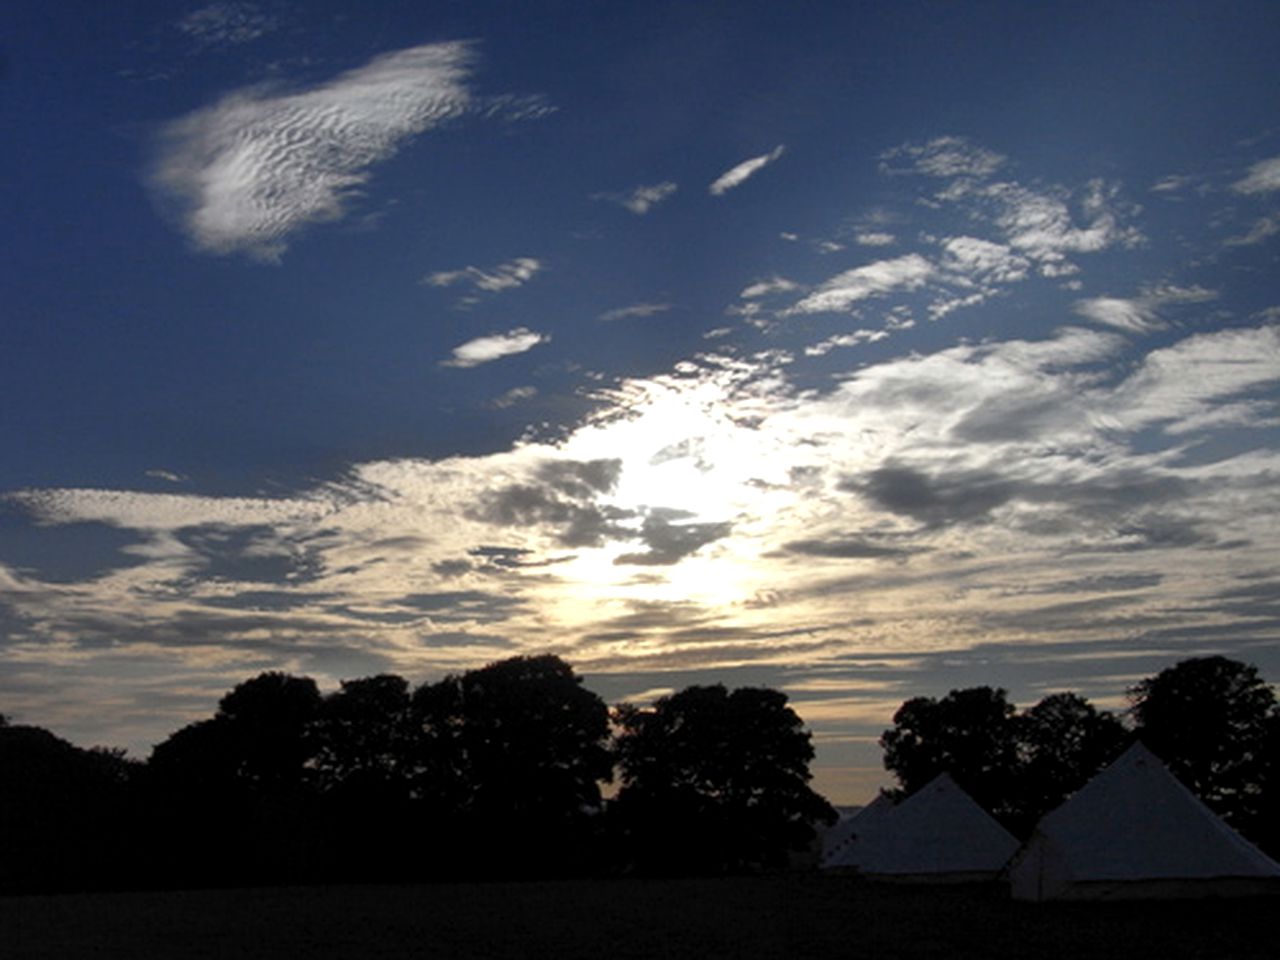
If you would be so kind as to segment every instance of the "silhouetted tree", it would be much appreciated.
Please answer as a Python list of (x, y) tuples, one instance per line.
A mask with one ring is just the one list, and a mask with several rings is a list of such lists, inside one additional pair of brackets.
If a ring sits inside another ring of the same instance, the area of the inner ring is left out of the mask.
[(100, 748), (83, 750), (39, 727), (5, 724), (0, 725), (0, 890), (12, 892), (53, 891), (129, 885), (138, 879), (131, 856), (139, 828), (132, 788), (137, 765), (125, 758), (123, 751)]
[(918, 697), (905, 701), (893, 717), (893, 727), (880, 736), (884, 766), (897, 777), (904, 794), (913, 794), (940, 773), (948, 772), (979, 804), (1002, 820), (1013, 821), (1019, 816), (1014, 790), (1020, 762), (1014, 706), (1008, 702), (1006, 690), (984, 686), (951, 691), (941, 699)]
[(1020, 762), (1014, 798), (1019, 831), (1025, 833), (1044, 815), (1081, 787), (1120, 753), (1130, 736), (1120, 720), (1109, 712), (1098, 710), (1086, 699), (1073, 692), (1051, 694), (1015, 717), (1015, 731), (1020, 753)]
[(321, 702), (314, 680), (268, 671), (236, 686), (220, 700), (216, 716), (182, 728), (154, 748), (147, 765), (149, 792), (156, 819), (156, 836), (164, 839), (154, 849), (156, 874), (178, 883), (245, 883), (303, 879), (314, 873), (317, 851), (315, 808), (309, 801), (309, 762), (314, 748), (310, 732)]
[(408, 681), (398, 676), (385, 674), (366, 678), (342, 681), (340, 689), (324, 698), (311, 731), (312, 766), (321, 789), (328, 792), (361, 793), (373, 792), (381, 796), (408, 796), (413, 729)]
[(309, 734), (311, 725), (318, 716), (321, 698), (314, 680), (271, 671), (241, 683), (221, 699), (217, 716), (228, 721), (236, 733), (238, 760), (237, 777), (260, 791), (292, 791), (300, 787), (306, 776), (306, 766), (314, 750)]
[(470, 846), (467, 861), (487, 860), (489, 868), (511, 872), (574, 870), (582, 866), (570, 860), (582, 851), (581, 839), (601, 804), (600, 784), (612, 778), (608, 708), (597, 695), (585, 689), (571, 667), (557, 656), (543, 655), (508, 659), (418, 688), (413, 694), (413, 713), (417, 726), (418, 770), (415, 789), (428, 815), (451, 817)]
[(616, 742), (622, 785), (611, 812), (633, 865), (642, 870), (664, 872), (711, 872), (783, 866), (790, 852), (802, 850), (813, 838), (815, 823), (835, 821), (835, 810), (808, 786), (813, 751), (809, 734), (781, 691), (761, 688), (739, 688), (730, 693), (723, 685), (695, 686), (657, 700), (650, 710), (624, 704), (614, 713), (619, 732)]
[(241, 751), (235, 729), (226, 717), (216, 717), (187, 724), (154, 747), (147, 763), (152, 782), (161, 785), (164, 790), (182, 790), (208, 798), (225, 795), (243, 787), (238, 778), (241, 761)]
[(1263, 787), (1273, 762), (1277, 705), (1275, 693), (1253, 666), (1221, 656), (1186, 659), (1135, 685), (1129, 692), (1137, 734), (1195, 794), (1216, 811), (1245, 831), (1262, 817)]

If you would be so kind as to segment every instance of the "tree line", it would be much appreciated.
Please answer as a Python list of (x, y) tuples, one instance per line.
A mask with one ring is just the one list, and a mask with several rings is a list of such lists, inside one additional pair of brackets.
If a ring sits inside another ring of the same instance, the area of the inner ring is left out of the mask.
[[(783, 693), (771, 689), (692, 686), (642, 707), (625, 703), (611, 710), (563, 660), (553, 656), (515, 657), (415, 687), (391, 673), (347, 681), (323, 696), (313, 679), (266, 671), (223, 695), (213, 716), (174, 731), (141, 763), (112, 748), (77, 749), (42, 728), (0, 722), (0, 891), (563, 876), (625, 872), (705, 874), (779, 868), (807, 848), (836, 812), (810, 788), (811, 737)], [(944, 770), (1019, 837), (1139, 737), (1205, 802), (1263, 848), (1280, 854), (1280, 705), (1256, 668), (1221, 656), (1183, 661), (1131, 687), (1124, 716), (1098, 709), (1076, 693), (1056, 693), (1019, 712), (1002, 689), (982, 686), (905, 700), (881, 738), (884, 764), (907, 796)]]
[(1002, 689), (983, 686), (953, 690), (941, 698), (917, 697), (905, 701), (880, 739), (886, 768), (898, 779), (897, 796), (910, 794), (944, 771), (1017, 836), (1025, 839), (1037, 822), (1138, 739), (1162, 759), (1183, 784), (1236, 829), (1275, 856), (1280, 856), (1280, 710), (1274, 690), (1260, 675), (1256, 667), (1221, 656), (1186, 659), (1128, 688), (1129, 707), (1124, 718), (1097, 708), (1075, 692), (1050, 694), (1028, 709), (1019, 712)]
[[(12, 890), (561, 876), (611, 872), (709, 873), (775, 868), (811, 843), (817, 825), (834, 820), (834, 810), (810, 788), (811, 737), (781, 691), (696, 685), (659, 699), (648, 709), (626, 704), (612, 711), (559, 657), (515, 657), (413, 688), (404, 678), (388, 674), (347, 681), (323, 696), (313, 679), (266, 671), (223, 695), (213, 716), (184, 726), (155, 747), (144, 764), (117, 750), (81, 750), (39, 728), (0, 724), (0, 889)], [(607, 803), (601, 786), (617, 782)]]

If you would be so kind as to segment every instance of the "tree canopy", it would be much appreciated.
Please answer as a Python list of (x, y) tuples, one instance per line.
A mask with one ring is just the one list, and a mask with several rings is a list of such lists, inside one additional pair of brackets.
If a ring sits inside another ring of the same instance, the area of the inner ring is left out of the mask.
[(624, 704), (616, 713), (618, 762), (622, 785), (616, 803), (616, 822), (629, 841), (633, 863), (642, 869), (702, 871), (777, 866), (812, 840), (816, 823), (834, 820), (834, 810), (809, 787), (809, 763), (814, 755), (809, 734), (781, 691), (742, 687), (730, 692), (723, 685), (693, 686), (657, 700), (650, 710)]
[(941, 772), (946, 772), (981, 805), (1017, 833), (1026, 833), (1040, 816), (1052, 809), (1118, 754), (1128, 735), (1118, 719), (1074, 693), (1052, 694), (1019, 715), (1002, 688), (976, 687), (951, 691), (940, 699), (918, 697), (906, 701), (893, 717), (894, 725), (881, 736), (885, 767), (897, 776), (902, 794), (913, 794)]
[(1015, 726), (1012, 721), (1015, 711), (1004, 690), (984, 686), (951, 691), (941, 699), (918, 697), (906, 700), (893, 717), (893, 726), (881, 736), (885, 767), (896, 775), (904, 793), (912, 794), (942, 772), (947, 772), (981, 805), (998, 815), (1008, 812), (1019, 760)]
[(1237, 825), (1251, 824), (1263, 815), (1264, 785), (1273, 779), (1272, 769), (1276, 763), (1276, 729), (1280, 719), (1275, 692), (1254, 666), (1219, 656), (1186, 659), (1133, 686), (1129, 692), (1136, 732), (1152, 751), (1165, 760), (1172, 772), (1212, 808)]

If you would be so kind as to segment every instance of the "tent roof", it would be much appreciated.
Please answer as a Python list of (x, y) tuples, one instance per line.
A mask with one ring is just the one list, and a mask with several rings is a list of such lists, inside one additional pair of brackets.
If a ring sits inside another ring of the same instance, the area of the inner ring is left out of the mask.
[(1015, 852), (1019, 842), (963, 791), (945, 772), (897, 806), (867, 807), (845, 844), (827, 861), (826, 866), (852, 866), (867, 874), (898, 875), (930, 875), (998, 872)]
[(1280, 877), (1280, 866), (1244, 839), (1203, 804), (1142, 743), (1136, 743), (1063, 804), (1042, 819), (1030, 844), (1049, 844), (1072, 881)]
[(893, 802), (887, 794), (879, 793), (873, 801), (849, 816), (842, 819), (827, 830), (823, 836), (822, 862), (824, 866), (845, 865), (837, 862), (844, 856), (844, 850), (854, 836), (868, 828), (871, 823), (886, 811), (893, 808)]

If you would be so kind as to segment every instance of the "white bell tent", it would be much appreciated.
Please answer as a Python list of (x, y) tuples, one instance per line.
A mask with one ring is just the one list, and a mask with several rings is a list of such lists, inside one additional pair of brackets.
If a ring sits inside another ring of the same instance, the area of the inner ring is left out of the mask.
[(994, 879), (1018, 848), (1018, 841), (962, 790), (948, 774), (943, 773), (899, 804), (891, 806), (884, 802), (871, 805), (851, 821), (851, 829), (840, 845), (831, 851), (822, 866), (829, 868), (845, 868), (874, 879), (926, 882), (959, 882)]
[(1012, 896), (1024, 900), (1073, 899), (1127, 899), (1169, 897), (1244, 895), (1280, 891), (1280, 866), (1238, 834), (1191, 793), (1146, 747), (1138, 742), (1059, 807), (1045, 816), (1008, 869)]

